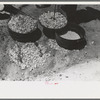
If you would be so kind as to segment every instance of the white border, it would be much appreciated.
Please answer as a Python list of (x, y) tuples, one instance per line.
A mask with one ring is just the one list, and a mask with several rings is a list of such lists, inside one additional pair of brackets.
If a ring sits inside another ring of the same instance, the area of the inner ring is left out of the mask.
[[(100, 98), (100, 82), (64, 82), (66, 81), (62, 82), (58, 81), (58, 85), (52, 85), (54, 84), (50, 85), (50, 84), (48, 85), (44, 83), (46, 82), (13, 82), (10, 81), (6, 82), (1, 82), (0, 85), (0, 98), (39, 98), (37, 99), (42, 98), (42, 99), (45, 98), (68, 98), (66, 99), (71, 98), (71, 99), (74, 98), (83, 98), (81, 99), (90, 98)], [(53, 83), (52, 81), (51, 83)]]
[(82, 4), (83, 6), (83, 4), (87, 5), (91, 5), (91, 4), (95, 5), (96, 4), (100, 4), (100, 1), (96, 2), (87, 2), (83, 1), (79, 2), (72, 2), (66, 1), (68, 2), (0, 2), (0, 4)]
[[(15, 99), (22, 98), (38, 98), (36, 99), (43, 98), (68, 98), (66, 99), (71, 98), (83, 98), (81, 99), (88, 98), (100, 98), (100, 82), (58, 82), (57, 81), (58, 85), (55, 85), (45, 84), (45, 82), (13, 82), (9, 81), (5, 82), (1, 81), (0, 84), (0, 98), (6, 98), (4, 99), (13, 98), (17, 98)], [(100, 4), (100, 2), (0, 2), (0, 4), (80, 4), (91, 5)]]

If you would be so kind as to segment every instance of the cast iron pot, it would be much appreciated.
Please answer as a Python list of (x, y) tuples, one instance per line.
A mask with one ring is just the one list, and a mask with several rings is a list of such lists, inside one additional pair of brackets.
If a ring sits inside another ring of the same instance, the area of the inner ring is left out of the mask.
[(50, 39), (55, 39), (55, 35), (56, 31), (63, 31), (66, 27), (66, 25), (63, 27), (59, 29), (50, 28), (46, 27), (43, 25), (42, 24), (39, 20), (40, 25), (43, 27), (43, 31), (44, 35)]
[(47, 27), (43, 26), (43, 32), (46, 37), (51, 39), (55, 39), (55, 29), (45, 28)]
[(6, 14), (1, 14), (0, 12), (0, 20), (3, 20), (10, 19), (10, 15), (5, 13)]
[(66, 30), (66, 25), (63, 27), (59, 29), (54, 29), (48, 28), (44, 26), (41, 24), (43, 28), (43, 32), (46, 37), (50, 39), (55, 39), (55, 33), (58, 32), (62, 34), (61, 32), (64, 30)]
[(7, 24), (10, 18), (10, 15), (5, 13), (4, 14), (0, 13), (0, 26), (7, 26)]
[(10, 36), (14, 39), (13, 40), (20, 42), (25, 42), (23, 43), (30, 42), (35, 42), (41, 38), (42, 32), (41, 32), (39, 28), (38, 30), (38, 28), (33, 31), (29, 32), (26, 34), (22, 34), (14, 32), (8, 27), (9, 32)]
[(73, 15), (76, 13), (77, 9), (77, 5), (61, 5), (61, 9), (66, 13), (68, 21), (70, 21)]
[(70, 13), (74, 13), (76, 11), (77, 7), (77, 5), (61, 5), (61, 9), (67, 13), (70, 14)]
[(43, 8), (50, 7), (52, 5), (36, 5), (37, 8)]
[(73, 31), (77, 33), (80, 37), (80, 39), (75, 40), (65, 39), (61, 37), (61, 34), (59, 31), (55, 34), (56, 36), (56, 40), (59, 46), (69, 50), (79, 50), (84, 48), (87, 43), (85, 37), (85, 32), (83, 28), (76, 24), (70, 23), (68, 23), (65, 30), (61, 32), (63, 33), (62, 34), (65, 34), (69, 31)]
[(11, 5), (7, 4), (5, 4), (4, 7), (3, 11), (9, 12), (10, 14), (14, 14), (14, 15), (18, 13), (20, 10), (16, 8)]

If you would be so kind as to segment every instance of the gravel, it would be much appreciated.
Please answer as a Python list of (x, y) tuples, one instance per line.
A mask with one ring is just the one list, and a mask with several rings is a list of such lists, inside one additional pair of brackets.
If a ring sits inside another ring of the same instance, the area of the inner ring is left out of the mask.
[(55, 29), (59, 29), (63, 27), (67, 24), (67, 20), (65, 16), (59, 12), (56, 12), (54, 16), (54, 12), (50, 12), (48, 11), (47, 13), (43, 13), (39, 18), (40, 21), (42, 25), (48, 28)]
[(36, 30), (36, 26), (37, 20), (34, 19), (28, 16), (19, 14), (19, 15), (12, 16), (11, 20), (9, 21), (8, 26), (11, 30), (18, 33), (25, 34), (34, 30), (35, 28)]

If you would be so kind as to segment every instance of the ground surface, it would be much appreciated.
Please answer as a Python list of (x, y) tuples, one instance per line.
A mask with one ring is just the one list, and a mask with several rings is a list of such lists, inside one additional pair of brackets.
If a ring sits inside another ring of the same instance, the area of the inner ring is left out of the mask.
[[(0, 28), (0, 78), (1, 80), (24, 81), (48, 81), (52, 80), (52, 81), (56, 80), (60, 80), (69, 81), (69, 80), (74, 81), (100, 81), (100, 20), (97, 19), (89, 22), (80, 24), (85, 30), (86, 34), (87, 44), (85, 48), (79, 51), (80, 50), (72, 50), (74, 51), (65, 50), (57, 46), (57, 48), (55, 47), (49, 46), (50, 43), (56, 45), (57, 45), (55, 41), (50, 40), (43, 36), (42, 35), (41, 39), (37, 42), (47, 48), (47, 53), (50, 52), (50, 56), (47, 64), (45, 67), (42, 67), (37, 70), (38, 69), (32, 70), (29, 69), (31, 68), (26, 68), (22, 69), (18, 64), (11, 60), (7, 52), (8, 50), (15, 46), (15, 44), (19, 44), (20, 47), (26, 44), (22, 43), (19, 43), (13, 40), (9, 35), (6, 24), (4, 25), (0, 24), (1, 25)], [(23, 7), (23, 11), (33, 17), (38, 18), (40, 14), (44, 12), (45, 11), (54, 9), (51, 7), (47, 9), (37, 9), (35, 6), (31, 5), (33, 6), (28, 6), (24, 8)], [(79, 6), (78, 5), (78, 9), (85, 8), (85, 6), (81, 6), (83, 5)], [(100, 7), (95, 5), (96, 6), (91, 6), (94, 7), (100, 10)], [(39, 26), (42, 31), (42, 28), (39, 24)]]

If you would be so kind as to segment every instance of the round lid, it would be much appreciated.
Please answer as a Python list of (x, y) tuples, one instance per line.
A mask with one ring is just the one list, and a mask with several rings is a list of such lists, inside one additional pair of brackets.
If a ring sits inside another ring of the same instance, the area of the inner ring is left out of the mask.
[(0, 4), (0, 10), (1, 12), (4, 8), (4, 5), (2, 4)]

